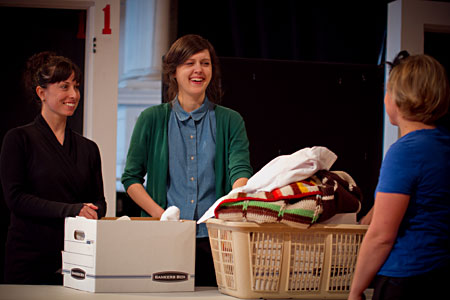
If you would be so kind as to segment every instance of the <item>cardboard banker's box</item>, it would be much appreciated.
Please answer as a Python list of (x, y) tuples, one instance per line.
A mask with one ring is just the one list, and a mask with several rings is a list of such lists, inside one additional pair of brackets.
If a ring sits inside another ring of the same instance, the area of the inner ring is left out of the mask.
[(194, 291), (195, 253), (195, 242), (196, 226), (195, 221), (159, 221), (146, 218), (132, 218), (132, 220), (116, 220), (112, 219), (92, 220), (78, 217), (74, 218), (70, 217), (65, 219), (65, 238), (63, 256), (63, 264), (64, 286), (92, 292), (147, 292)]

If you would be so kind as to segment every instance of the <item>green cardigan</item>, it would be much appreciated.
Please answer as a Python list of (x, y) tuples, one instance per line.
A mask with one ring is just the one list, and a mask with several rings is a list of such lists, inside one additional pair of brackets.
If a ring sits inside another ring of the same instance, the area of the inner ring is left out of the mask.
[[(159, 105), (148, 108), (141, 113), (136, 123), (131, 139), (125, 168), (121, 179), (126, 192), (131, 184), (138, 183), (143, 184), (145, 175), (147, 175), (146, 190), (155, 202), (165, 209), (167, 205), (168, 151), (168, 125), (171, 109), (170, 103), (164, 103)], [(239, 177), (250, 178), (253, 172), (250, 164), (249, 151), (249, 144), (243, 119), (237, 112), (219, 105), (215, 105), (216, 127), (215, 183), (217, 199), (229, 193), (233, 184)], [(143, 215), (147, 215), (144, 211)]]

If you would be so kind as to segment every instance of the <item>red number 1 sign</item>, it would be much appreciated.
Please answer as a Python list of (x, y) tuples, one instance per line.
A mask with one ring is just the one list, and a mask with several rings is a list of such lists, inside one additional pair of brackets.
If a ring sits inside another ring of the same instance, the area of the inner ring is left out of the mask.
[(108, 4), (103, 8), (104, 16), (104, 27), (102, 31), (102, 34), (111, 34), (110, 21), (110, 5)]

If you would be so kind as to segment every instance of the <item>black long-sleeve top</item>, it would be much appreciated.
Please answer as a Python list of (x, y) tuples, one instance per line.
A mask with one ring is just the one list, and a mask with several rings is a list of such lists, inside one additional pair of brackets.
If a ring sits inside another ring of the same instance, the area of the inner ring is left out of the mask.
[(104, 196), (100, 154), (97, 144), (67, 128), (63, 145), (60, 144), (43, 117), (39, 115), (33, 123), (10, 130), (5, 136), (0, 156), (0, 176), (6, 203), (11, 213), (10, 224), (6, 243), (5, 266), (5, 279), (6, 283), (43, 284), (61, 283), (61, 275), (55, 275), (62, 266), (61, 258), (64, 242), (64, 218), (78, 215), (84, 203), (93, 203), (99, 207), (97, 213), (99, 218), (106, 214), (106, 204)]

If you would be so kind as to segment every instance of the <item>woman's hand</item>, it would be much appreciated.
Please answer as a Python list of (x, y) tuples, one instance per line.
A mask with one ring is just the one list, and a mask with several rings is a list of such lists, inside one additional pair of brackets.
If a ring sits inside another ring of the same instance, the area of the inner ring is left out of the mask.
[(164, 209), (155, 202), (150, 196), (145, 189), (142, 184), (138, 183), (134, 183), (127, 188), (127, 193), (133, 201), (137, 204), (151, 216), (153, 217), (160, 218), (164, 212)]
[(364, 294), (356, 295), (351, 292), (350, 293), (347, 299), (350, 300), (365, 300), (366, 298)]
[(370, 211), (362, 218), (361, 219), (359, 223), (359, 224), (364, 225), (370, 225), (372, 219), (373, 213), (373, 206)]
[(84, 203), (84, 204), (78, 215), (79, 216), (84, 217), (88, 219), (98, 219), (97, 213), (96, 210), (98, 210), (98, 207), (91, 203)]
[(240, 178), (239, 178), (233, 183), (232, 188), (233, 189), (237, 188), (238, 187), (245, 186), (247, 184), (248, 180), (248, 178), (242, 177)]

